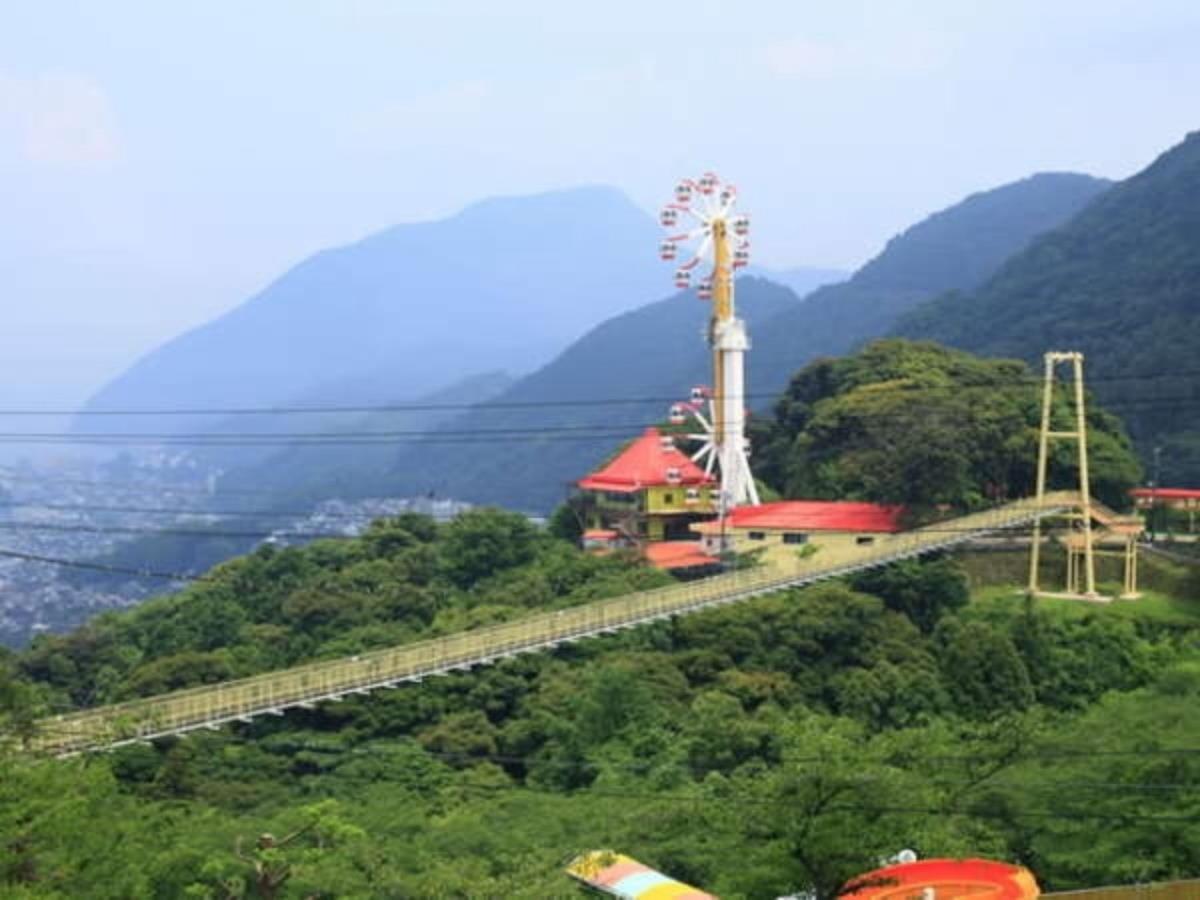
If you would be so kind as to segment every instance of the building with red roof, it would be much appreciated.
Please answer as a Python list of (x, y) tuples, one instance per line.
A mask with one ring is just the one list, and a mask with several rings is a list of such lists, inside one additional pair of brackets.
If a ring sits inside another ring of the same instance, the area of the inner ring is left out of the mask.
[(1157, 487), (1132, 488), (1129, 492), (1138, 510), (1149, 511), (1159, 507), (1185, 511), (1188, 515), (1188, 533), (1196, 533), (1196, 513), (1200, 508), (1200, 489)]
[(610, 460), (577, 483), (586, 525), (583, 546), (596, 551), (624, 546), (639, 547), (648, 542), (686, 540), (697, 546), (689, 526), (715, 514), (718, 487), (716, 479), (698, 466), (676, 446), (672, 438), (652, 426)]
[(851, 501), (784, 500), (753, 506), (736, 507), (722, 520), (711, 520), (693, 525), (692, 530), (701, 535), (705, 552), (717, 554), (723, 545), (740, 553), (763, 549), (773, 555), (792, 552), (811, 553), (818, 547), (833, 546), (870, 545), (902, 530), (905, 509), (900, 506)]

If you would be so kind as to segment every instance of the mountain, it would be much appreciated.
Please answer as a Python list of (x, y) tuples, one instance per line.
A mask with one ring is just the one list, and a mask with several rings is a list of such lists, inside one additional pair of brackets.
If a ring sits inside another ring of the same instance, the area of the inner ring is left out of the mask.
[[(349, 245), (314, 254), (234, 310), (153, 350), (92, 397), (87, 408), (238, 407), (278, 404), (338, 384), (340, 403), (358, 403), (364, 381), (390, 400), (411, 399), (476, 373), (493, 370), (531, 371), (592, 325), (637, 306), (657, 291), (664, 275), (654, 250), (661, 233), (656, 223), (615, 188), (586, 187), (537, 195), (485, 200), (445, 220), (396, 226)], [(212, 424), (212, 420), (126, 421), (82, 419), (78, 429), (185, 431)], [(381, 372), (390, 384), (381, 392), (378, 376)]]
[(773, 269), (751, 266), (746, 270), (746, 274), (764, 278), (789, 288), (799, 297), (803, 299), (820, 287), (839, 283), (848, 279), (853, 274), (844, 270), (805, 266), (782, 269)]
[[(400, 445), (394, 470), (377, 484), (361, 478), (355, 492), (396, 495), (438, 493), (466, 500), (546, 512), (563, 498), (568, 483), (582, 475), (626, 435), (662, 418), (672, 398), (681, 398), (693, 384), (710, 382), (708, 351), (701, 337), (708, 315), (708, 307), (682, 295), (607, 319), (553, 360), (494, 399), (494, 403), (445, 423), (426, 444)], [(839, 354), (886, 332), (902, 311), (950, 287), (972, 287), (982, 281), (1008, 256), (1026, 246), (1035, 235), (1061, 223), (1108, 184), (1082, 175), (1046, 174), (973, 196), (893, 237), (883, 252), (846, 282), (819, 288), (801, 302), (796, 293), (757, 277), (739, 281), (739, 309), (749, 326), (754, 349), (748, 356), (748, 375), (753, 406), (765, 407), (795, 371), (815, 356)], [(310, 480), (311, 493), (332, 496), (349, 487), (343, 466)], [(812, 269), (792, 271), (793, 282), (806, 287), (841, 273)], [(235, 470), (224, 484), (244, 484), (255, 479)], [(650, 397), (651, 403), (597, 404), (601, 401)]]
[[(535, 511), (547, 512), (563, 499), (568, 485), (609, 454), (615, 445), (647, 424), (663, 420), (672, 401), (686, 398), (691, 385), (708, 382), (709, 354), (703, 336), (710, 310), (689, 291), (614, 317), (589, 331), (549, 363), (491, 400), (435, 429), (427, 438), (402, 446), (385, 482), (388, 495), (436, 494)], [(737, 305), (750, 330), (800, 301), (792, 291), (762, 279), (747, 277), (738, 281)], [(751, 353), (750, 378), (757, 370)]]
[(843, 354), (888, 331), (900, 315), (924, 301), (950, 289), (971, 290), (991, 275), (1007, 258), (1025, 248), (1033, 238), (1064, 223), (1110, 185), (1107, 181), (1073, 173), (1044, 173), (991, 190), (974, 194), (957, 204), (932, 215), (891, 239), (881, 253), (843, 283), (822, 287), (811, 294), (803, 305), (787, 310), (760, 330), (753, 353), (764, 380), (755, 382), (752, 390), (780, 391), (794, 371), (815, 357)]
[(1038, 365), (1045, 350), (1082, 350), (1086, 355), (1086, 377), (1100, 400), (1121, 415), (1145, 459), (1153, 459), (1153, 448), (1161, 445), (1161, 482), (1175, 484), (1200, 484), (1200, 380), (1195, 353), (1200, 344), (1200, 132), (1196, 132), (1137, 174), (1095, 199), (1081, 214), (1062, 227), (1039, 238), (976, 289), (944, 295), (920, 307), (897, 324), (898, 334), (930, 338), (982, 354), (1020, 357)]
[[(564, 498), (567, 486), (608, 454), (617, 443), (649, 422), (662, 420), (670, 398), (681, 397), (692, 384), (710, 382), (708, 350), (699, 339), (708, 309), (682, 295), (607, 321), (565, 351), (550, 364), (497, 397), (496, 403), (554, 403), (535, 410), (493, 406), (448, 424), (446, 428), (533, 428), (592, 426), (592, 434), (510, 434), (483, 447), (461, 444), (403, 452), (391, 482), (400, 493), (434, 490), (462, 499), (546, 511)], [(1079, 174), (1045, 174), (976, 195), (930, 217), (892, 239), (883, 252), (846, 282), (819, 288), (800, 303), (795, 294), (765, 280), (748, 278), (739, 282), (738, 307), (748, 324), (753, 347), (747, 358), (751, 406), (766, 407), (795, 371), (816, 356), (841, 354), (886, 331), (903, 311), (951, 286), (974, 286), (1041, 232), (1060, 224), (1107, 187), (1107, 182)], [(637, 405), (592, 405), (599, 399), (653, 397), (656, 402)], [(580, 408), (562, 405), (577, 400)]]

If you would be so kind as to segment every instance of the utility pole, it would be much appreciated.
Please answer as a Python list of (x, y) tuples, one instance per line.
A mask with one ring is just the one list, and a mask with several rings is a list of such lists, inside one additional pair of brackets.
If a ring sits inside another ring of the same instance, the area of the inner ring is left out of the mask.
[(1160, 484), (1160, 464), (1162, 447), (1157, 445), (1153, 449), (1153, 476), (1151, 484), (1151, 498), (1150, 521), (1151, 543), (1157, 542), (1157, 525), (1159, 516), (1158, 509), (1158, 491)]

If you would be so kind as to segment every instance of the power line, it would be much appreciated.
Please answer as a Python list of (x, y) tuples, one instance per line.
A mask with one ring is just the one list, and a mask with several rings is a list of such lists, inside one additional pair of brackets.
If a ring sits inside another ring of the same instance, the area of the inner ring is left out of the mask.
[[(1024, 810), (952, 809), (948, 808), (857, 804), (829, 805), (816, 815), (843, 812), (869, 813), (875, 815), (959, 816), (981, 818), (1058, 820), (1072, 822), (1082, 820), (1150, 824), (1155, 823), (1188, 824), (1200, 823), (1200, 816), (1172, 815), (1148, 815), (1133, 813), (1108, 814), (1083, 811), (1060, 812), (1040, 810)], [(568, 792), (562, 792), (515, 784), (510, 785), (465, 783), (454, 787), (485, 792), (519, 791), (570, 798), (602, 797), (615, 799), (675, 802), (693, 805), (703, 802), (764, 807), (774, 807), (793, 798), (780, 792), (752, 797), (745, 794), (705, 795), (687, 795), (589, 788)]]
[(327, 512), (311, 509), (306, 511), (292, 510), (217, 510), (197, 508), (75, 504), (46, 503), (34, 501), (0, 501), (0, 508), (42, 509), (53, 511), (146, 514), (152, 515), (237, 517), (242, 518), (308, 518), (316, 516), (327, 519), (366, 523), (376, 519), (393, 517), (410, 511), (371, 513), (345, 513)]
[(398, 446), (459, 444), (487, 446), (502, 443), (541, 443), (613, 440), (630, 437), (629, 429), (647, 427), (640, 425), (625, 426), (622, 430), (594, 430), (585, 434), (558, 434), (565, 429), (546, 428), (514, 433), (479, 430), (463, 435), (442, 436), (440, 432), (417, 432), (409, 437), (375, 433), (346, 439), (333, 434), (317, 438), (294, 438), (284, 434), (267, 437), (212, 434), (189, 437), (185, 436), (124, 434), (116, 435), (31, 435), (15, 433), (0, 436), (0, 444), (19, 445), (98, 446), (148, 445), (157, 446), (256, 447)]
[(280, 529), (269, 531), (234, 531), (161, 528), (141, 526), (101, 526), (65, 523), (23, 522), (0, 522), (0, 530), (11, 531), (43, 531), (65, 533), (117, 534), (147, 534), (159, 536), (184, 537), (202, 539), (241, 539), (290, 538), (311, 540), (326, 539), (346, 539), (356, 536), (337, 532), (293, 532)]
[[(293, 415), (395, 413), (493, 409), (518, 409), (587, 406), (608, 406), (679, 402), (681, 398), (677, 395), (615, 398), (585, 398), (519, 401), (489, 400), (470, 402), (417, 402), (413, 403), (317, 406), (215, 407), (127, 409), (0, 409), (0, 416), (25, 417), (78, 416), (83, 417)], [(913, 385), (902, 388), (918, 391), (948, 391), (979, 390), (992, 391), (1005, 385), (1039, 387), (1043, 382), (1039, 376), (1029, 374), (1014, 378), (991, 378), (980, 384), (957, 385)], [(1160, 371), (1088, 376), (1087, 385), (1112, 383), (1180, 379), (1200, 377), (1200, 369), (1169, 372)], [(748, 392), (742, 395), (744, 400), (782, 397), (786, 392), (786, 388), (781, 392)]]
[[(654, 771), (657, 764), (651, 760), (623, 763), (608, 761), (547, 759), (529, 756), (442, 751), (422, 747), (422, 752), (432, 757), (452, 762), (486, 761), (500, 765), (520, 765), (525, 767), (587, 769), (597, 772), (618, 771), (634, 774), (644, 774)], [(1190, 782), (1154, 783), (1098, 781), (1056, 782), (1052, 787), (1085, 790), (1143, 792), (1200, 791), (1200, 780)], [(1114, 754), (1119, 756), (1192, 755), (1200, 756), (1200, 748), (1175, 748), (1162, 750), (1114, 751), (1077, 751), (1070, 754), (1033, 751), (1014, 754), (1011, 765), (1042, 759), (1097, 758)], [(1009, 787), (1024, 790), (1040, 787), (1034, 784), (998, 781), (994, 779), (956, 778), (929, 778), (930, 783), (942, 785), (976, 785), (989, 788)], [(983, 755), (942, 757), (924, 757), (919, 761), (938, 760), (952, 760), (958, 762), (998, 762), (997, 758)], [(345, 752), (310, 742), (295, 742), (286, 749), (338, 753)], [(790, 758), (792, 763), (817, 764), (829, 761), (820, 757)], [(870, 783), (881, 780), (883, 776), (856, 776), (849, 780), (862, 783)], [(352, 748), (350, 754), (377, 754), (380, 748)], [(880, 759), (883, 764), (896, 765)]]
[[(664, 425), (661, 420), (626, 423), (606, 423), (518, 428), (439, 430), (395, 432), (261, 433), (105, 433), (77, 435), (49, 433), (0, 432), (0, 444), (17, 445), (90, 446), (130, 446), (135, 445), (213, 447), (325, 447), (352, 446), (489, 445), (521, 443), (549, 443), (611, 441), (631, 438), (631, 432)], [(882, 422), (943, 421), (963, 421), (977, 416), (972, 410), (914, 410), (906, 413), (855, 411), (850, 417), (868, 425)], [(1108, 405), (1103, 409), (1175, 411), (1200, 405), (1200, 398), (1176, 398), (1168, 401), (1136, 401)]]
[(30, 553), (8, 549), (0, 549), (0, 557), (9, 558), (30, 562), (48, 564), (58, 566), (118, 574), (178, 581), (198, 582), (210, 580), (210, 577), (202, 574), (169, 572), (143, 568), (136, 568), (117, 566), (95, 562), (76, 560)]
[[(204, 538), (267, 538), (272, 537), (316, 540), (321, 539), (347, 539), (361, 536), (339, 532), (319, 532), (289, 531), (283, 528), (266, 531), (230, 531), (215, 529), (181, 529), (144, 526), (92, 525), (70, 523), (17, 521), (19, 522), (0, 522), (0, 530), (15, 531), (44, 531), (69, 533), (122, 534), (142, 534)], [(1016, 535), (1031, 532), (1032, 525), (1022, 524), (984, 529), (969, 527), (938, 527), (934, 524), (910, 530), (928, 534), (971, 534), (978, 533)], [(389, 515), (380, 515), (374, 519), (387, 519)], [(367, 526), (374, 518), (361, 523)], [(894, 532), (900, 536), (911, 532)]]
[[(38, 477), (0, 472), (0, 480), (25, 484), (45, 485), (49, 484), (82, 487), (94, 487), (140, 493), (152, 490), (159, 494), (201, 494), (209, 498), (215, 493), (207, 487), (194, 484), (174, 484), (169, 482), (153, 481), (124, 482), (120, 481), (50, 477)], [(222, 488), (219, 494), (233, 496), (292, 497), (292, 493), (267, 490)]]

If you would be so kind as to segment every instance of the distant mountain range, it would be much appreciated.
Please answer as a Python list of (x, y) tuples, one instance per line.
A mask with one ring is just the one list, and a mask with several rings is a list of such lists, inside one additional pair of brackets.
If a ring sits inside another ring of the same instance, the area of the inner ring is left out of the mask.
[[(485, 371), (531, 372), (597, 322), (639, 306), (660, 292), (664, 272), (654, 250), (661, 233), (656, 223), (615, 188), (587, 187), (538, 195), (485, 200), (445, 220), (396, 226), (350, 245), (314, 254), (232, 311), (155, 349), (94, 395), (86, 408), (173, 408), (269, 406), (325, 394), (346, 403), (410, 400)], [(77, 420), (77, 429), (185, 431), (213, 427), (214, 419), (178, 418), (169, 422)]]
[(1200, 189), (1200, 133), (1196, 131), (1141, 172), (1100, 195), (1075, 218), (1035, 240), (979, 286), (944, 295), (912, 311), (895, 326), (897, 334), (930, 338), (982, 354), (1021, 357), (1039, 366), (1044, 350), (1083, 350), (1089, 384), (1106, 406), (1123, 417), (1152, 475), (1153, 447), (1162, 447), (1160, 479), (1165, 484), (1200, 485)]

